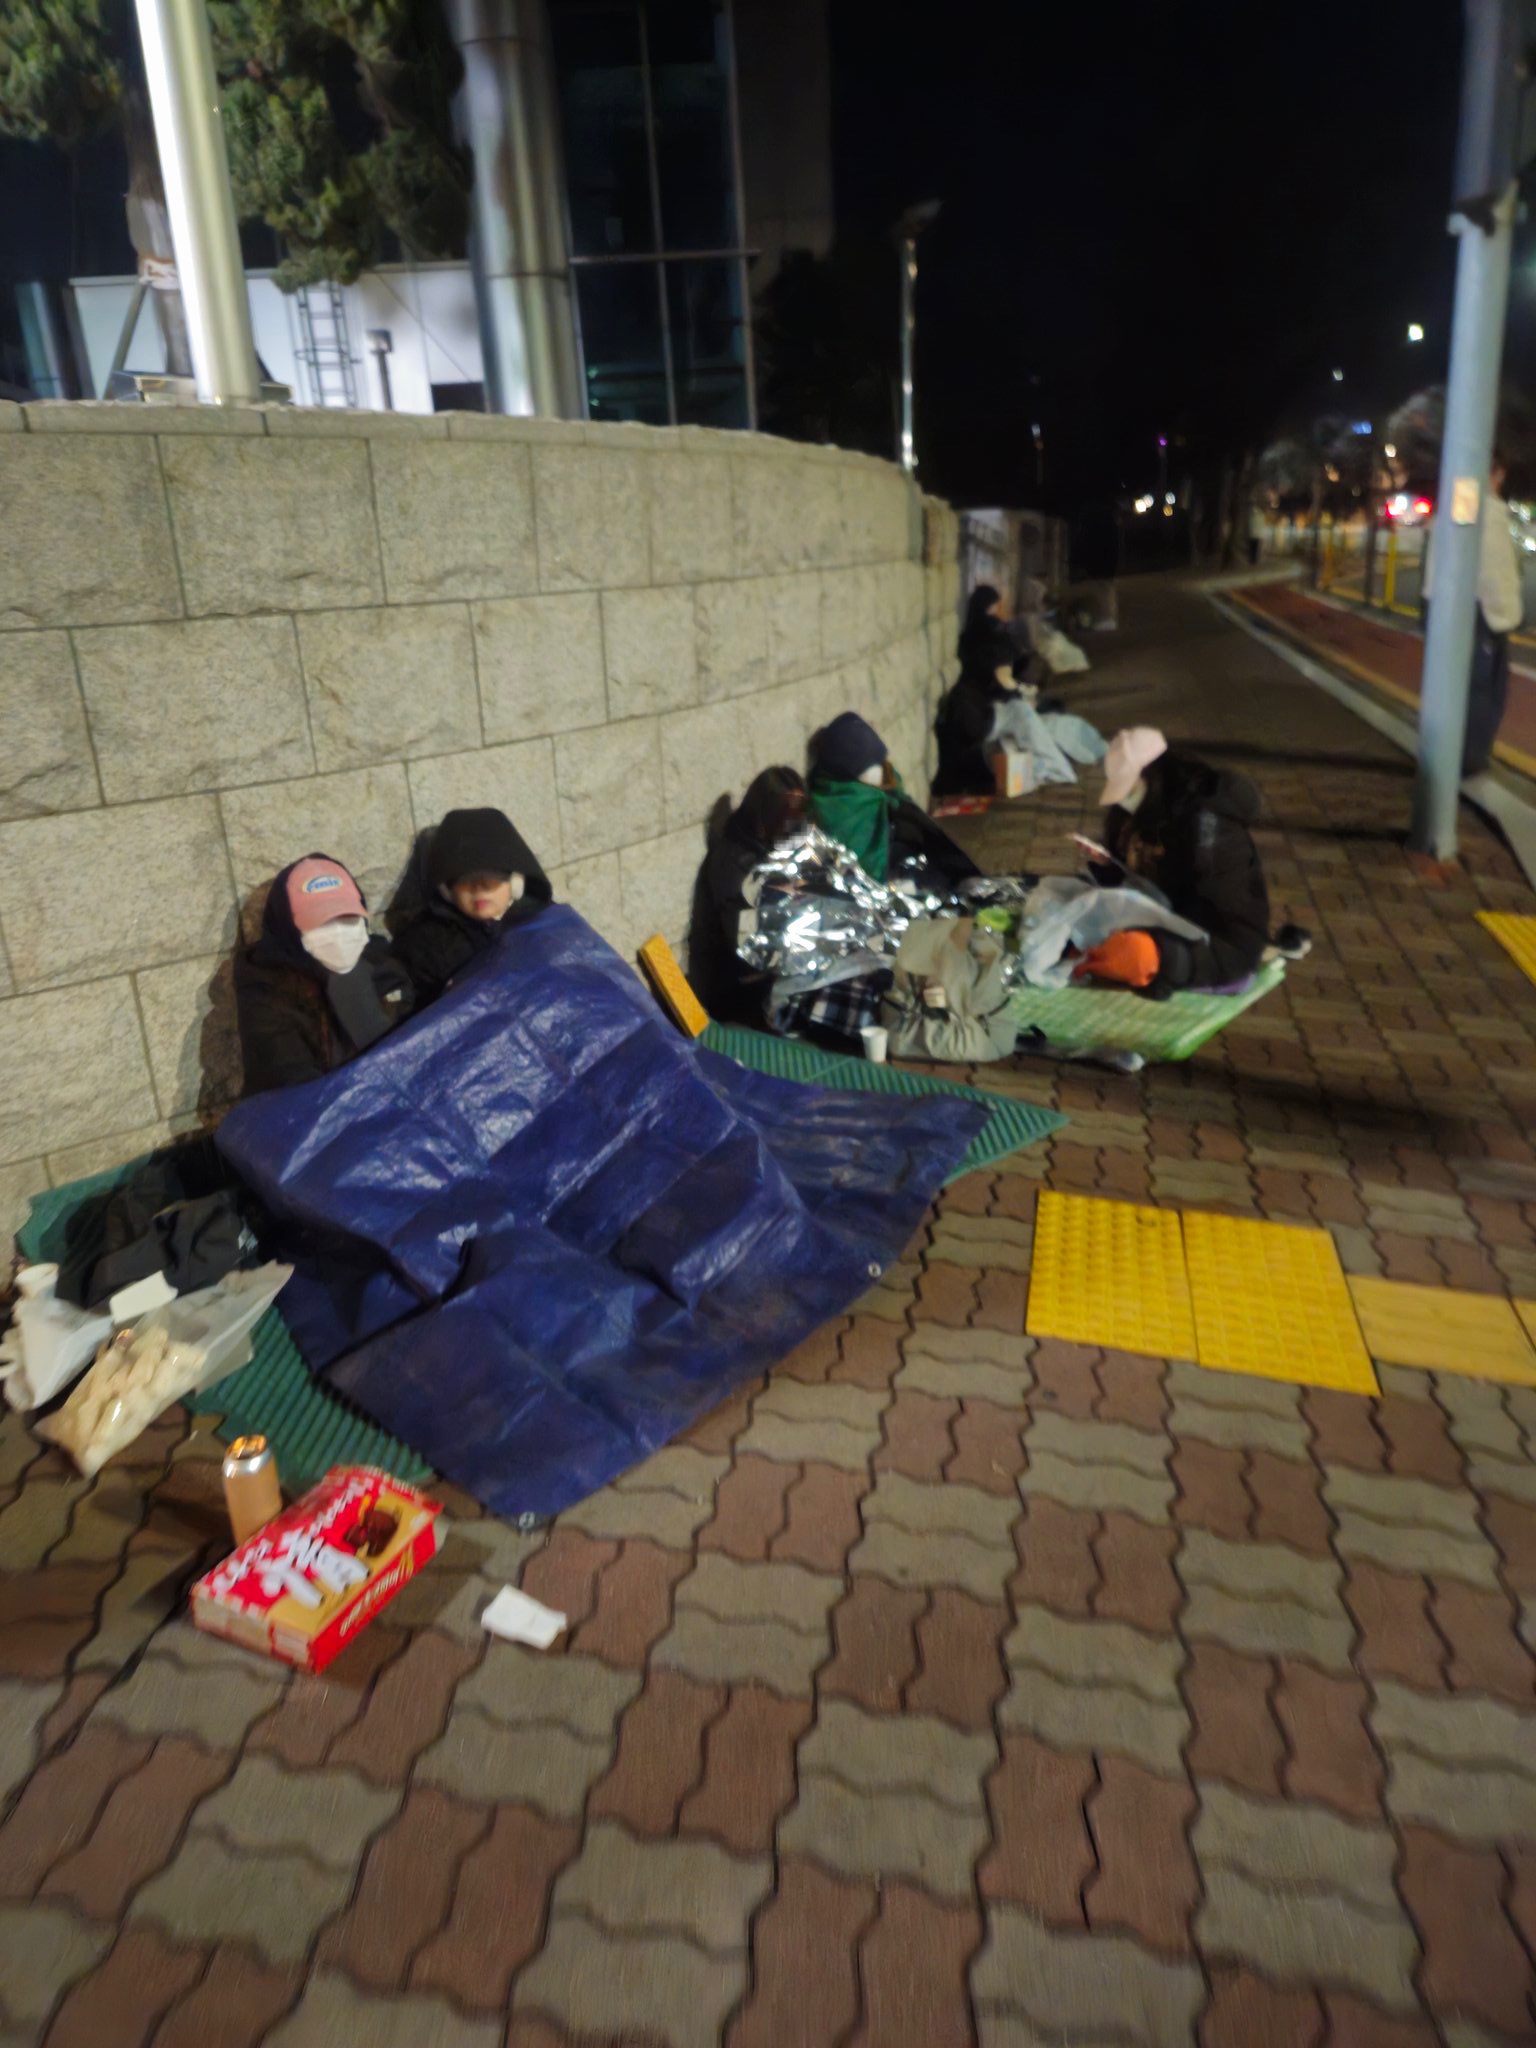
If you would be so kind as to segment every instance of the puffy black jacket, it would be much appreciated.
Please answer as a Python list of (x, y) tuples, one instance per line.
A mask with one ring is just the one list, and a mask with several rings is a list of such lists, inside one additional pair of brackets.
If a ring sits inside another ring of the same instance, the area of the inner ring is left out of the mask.
[(439, 998), (469, 963), (488, 951), (501, 932), (535, 915), (553, 900), (552, 886), (541, 872), (528, 876), (525, 893), (498, 922), (490, 924), (465, 916), (453, 903), (440, 897), (427, 903), (417, 917), (402, 929), (394, 943), (395, 955), (411, 981), (418, 1009)]
[[(234, 984), (246, 1096), (312, 1080), (335, 1070), (411, 1014), (414, 1002), (410, 983), (386, 940), (372, 936), (360, 961), (347, 978), (329, 975), (304, 949), (289, 905), (286, 868), (276, 877), (267, 898), (260, 937), (235, 961)], [(371, 1030), (359, 1045), (342, 1019), (362, 1015)], [(345, 997), (337, 992), (344, 979)]]
[(1254, 782), (1239, 772), (1215, 768), (1193, 757), (1169, 752), (1149, 777), (1147, 795), (1134, 813), (1115, 807), (1105, 814), (1104, 845), (1131, 872), (1155, 884), (1175, 911), (1207, 932), (1205, 942), (1192, 942), (1155, 930), (1162, 967), (1150, 993), (1162, 995), (1181, 989), (1221, 987), (1254, 974), (1268, 942), (1270, 907), (1261, 858), (1250, 831), (1262, 808)]
[(747, 907), (744, 886), (752, 870), (769, 855), (770, 846), (754, 837), (739, 813), (734, 813), (702, 862), (695, 885), (688, 941), (688, 978), (709, 1016), (718, 1022), (764, 1028), (765, 1000), (773, 975), (751, 968), (737, 955), (741, 915)]
[(982, 869), (939, 825), (909, 797), (902, 797), (892, 817), (889, 873), (922, 870), (946, 888), (953, 890), (963, 881), (980, 877)]
[[(534, 916), (553, 901), (552, 885), (535, 856), (517, 834), (511, 833), (521, 851), (517, 870), (526, 878), (524, 892), (499, 921), (489, 924), (467, 916), (425, 876), (421, 879), (421, 909), (399, 930), (394, 941), (394, 954), (411, 979), (417, 1009), (437, 1000), (469, 963), (488, 951), (501, 932)], [(431, 865), (428, 847), (425, 864)]]
[[(358, 1049), (328, 1001), (324, 979), (268, 949), (263, 939), (235, 961), (234, 982), (246, 1096), (319, 1078), (355, 1058)], [(411, 1014), (414, 1000), (410, 981), (385, 940), (373, 936), (355, 972), (369, 972), (384, 1012), (397, 1024)]]
[(934, 728), (938, 746), (938, 768), (932, 786), (934, 795), (989, 793), (995, 788), (994, 773), (986, 752), (997, 706), (1018, 694), (998, 680), (997, 670), (1016, 668), (1016, 649), (1004, 624), (988, 615), (969, 618), (958, 643), (961, 665), (958, 679), (942, 700)]

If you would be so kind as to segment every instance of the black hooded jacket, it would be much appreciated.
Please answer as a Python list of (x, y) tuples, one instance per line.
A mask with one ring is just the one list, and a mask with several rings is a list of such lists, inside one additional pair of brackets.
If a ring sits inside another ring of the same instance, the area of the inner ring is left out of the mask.
[[(535, 916), (553, 901), (552, 885), (534, 853), (502, 813), (467, 811), (447, 814), (426, 853), (422, 909), (400, 930), (393, 944), (396, 956), (410, 978), (418, 1009), (440, 997), (469, 963), (487, 952), (501, 933)], [(477, 872), (524, 875), (525, 891), (499, 920), (489, 923), (465, 915), (444, 892), (455, 881)]]
[[(285, 868), (274, 880), (267, 899), (260, 937), (235, 959), (234, 984), (246, 1097), (316, 1079), (335, 1070), (412, 1013), (411, 985), (385, 940), (372, 936), (361, 959), (348, 977), (333, 976), (304, 949), (289, 903), (287, 881), (292, 868)], [(368, 1019), (369, 1029), (349, 1028), (347, 1017)]]
[(1268, 942), (1270, 907), (1261, 858), (1250, 829), (1260, 814), (1261, 798), (1253, 782), (1241, 772), (1217, 769), (1191, 756), (1169, 752), (1148, 777), (1148, 792), (1135, 813), (1113, 806), (1105, 816), (1105, 846), (1130, 873), (1144, 877), (1162, 891), (1174, 910), (1208, 933), (1199, 944), (1155, 930), (1162, 967), (1151, 993), (1168, 994), (1182, 988), (1222, 987), (1254, 974)]
[(747, 907), (744, 888), (749, 873), (772, 852), (786, 812), (786, 781), (783, 769), (768, 769), (757, 775), (708, 851), (696, 880), (689, 934), (688, 977), (708, 1014), (718, 1022), (764, 1027), (764, 999), (773, 976), (750, 968), (737, 954), (741, 914)]
[(937, 795), (989, 793), (996, 787), (993, 772), (985, 751), (992, 729), (996, 707), (1017, 693), (997, 679), (998, 668), (1014, 669), (1018, 654), (1004, 624), (989, 613), (987, 605), (996, 600), (996, 592), (984, 585), (973, 593), (957, 647), (961, 665), (958, 679), (943, 699), (935, 724), (939, 761), (932, 788)]

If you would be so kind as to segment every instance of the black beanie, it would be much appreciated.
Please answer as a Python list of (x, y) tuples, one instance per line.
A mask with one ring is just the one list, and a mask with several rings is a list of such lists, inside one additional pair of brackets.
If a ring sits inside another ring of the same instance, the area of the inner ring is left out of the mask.
[(883, 763), (888, 755), (885, 744), (873, 727), (858, 714), (848, 711), (839, 715), (811, 738), (812, 767), (820, 774), (832, 780), (855, 781), (869, 769)]
[(453, 810), (445, 815), (434, 836), (428, 858), (428, 879), (433, 885), (451, 887), (467, 876), (482, 874), (509, 876), (516, 872), (530, 872), (529, 851), (506, 815), (496, 807)]

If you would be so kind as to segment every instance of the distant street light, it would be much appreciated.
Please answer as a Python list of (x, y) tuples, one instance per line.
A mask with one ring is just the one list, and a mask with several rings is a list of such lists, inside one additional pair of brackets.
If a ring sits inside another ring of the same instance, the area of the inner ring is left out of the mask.
[(1388, 460), (1392, 460), (1396, 459), (1397, 451), (1395, 444), (1386, 443), (1383, 451), (1385, 456)]
[(1344, 380), (1344, 371), (1342, 367), (1336, 367), (1332, 369), (1331, 375), (1333, 381), (1340, 383)]
[(899, 459), (909, 475), (915, 475), (916, 467), (913, 414), (913, 351), (915, 328), (915, 285), (917, 273), (916, 246), (918, 237), (940, 212), (941, 201), (934, 200), (912, 206), (896, 222), (892, 231), (901, 256), (901, 315), (902, 409)]
[(1407, 339), (1409, 343), (1421, 343), (1424, 339), (1425, 330), (1422, 325), (1416, 322), (1410, 322), (1407, 329)]

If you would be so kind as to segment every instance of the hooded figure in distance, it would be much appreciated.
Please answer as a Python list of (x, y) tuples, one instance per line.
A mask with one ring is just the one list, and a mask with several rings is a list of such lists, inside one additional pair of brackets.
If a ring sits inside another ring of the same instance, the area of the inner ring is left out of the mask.
[(1000, 611), (1000, 597), (995, 587), (984, 583), (971, 592), (958, 644), (960, 676), (945, 696), (934, 726), (940, 758), (932, 789), (936, 795), (991, 793), (996, 785), (988, 747), (997, 735), (999, 708), (1024, 701), (1013, 677), (1018, 655)]
[(468, 964), (490, 948), (502, 931), (535, 916), (553, 900), (552, 887), (538, 860), (502, 810), (487, 807), (449, 811), (436, 830), (425, 858), (425, 907), (399, 932), (394, 949), (412, 982), (418, 1008), (436, 1000)]
[(235, 960), (234, 983), (246, 1096), (321, 1078), (371, 1046), (412, 1012), (411, 985), (386, 941), (368, 933), (365, 901), (355, 880), (341, 863), (316, 852), (284, 869), (274, 880), (266, 902), (260, 937)]

